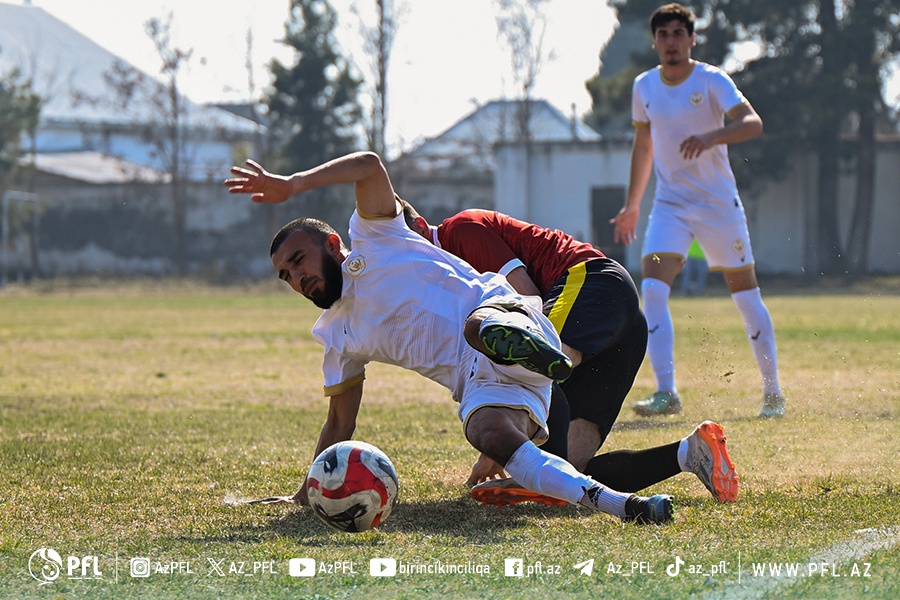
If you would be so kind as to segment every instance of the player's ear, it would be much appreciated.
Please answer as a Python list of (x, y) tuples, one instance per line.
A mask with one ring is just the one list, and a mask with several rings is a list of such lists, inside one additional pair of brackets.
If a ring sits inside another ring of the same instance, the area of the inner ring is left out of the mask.
[(328, 235), (325, 241), (325, 246), (327, 251), (336, 257), (341, 255), (341, 251), (343, 247), (343, 243), (339, 235), (334, 233)]

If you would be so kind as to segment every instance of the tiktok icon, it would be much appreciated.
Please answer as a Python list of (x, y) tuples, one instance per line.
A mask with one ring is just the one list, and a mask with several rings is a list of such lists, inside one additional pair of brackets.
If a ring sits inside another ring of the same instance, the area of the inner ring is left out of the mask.
[(671, 577), (675, 577), (679, 575), (680, 570), (681, 566), (685, 564), (684, 560), (681, 559), (680, 556), (676, 555), (675, 562), (669, 565), (666, 569), (666, 573)]

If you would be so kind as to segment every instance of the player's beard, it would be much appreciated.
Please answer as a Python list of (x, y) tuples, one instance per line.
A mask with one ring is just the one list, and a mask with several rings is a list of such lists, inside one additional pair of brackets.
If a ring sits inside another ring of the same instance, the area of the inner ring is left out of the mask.
[(691, 58), (689, 52), (682, 52), (681, 50), (677, 50), (671, 53), (665, 53), (660, 62), (669, 66), (678, 66), (690, 62)]
[(342, 290), (343, 276), (340, 263), (329, 253), (324, 251), (322, 261), (322, 277), (324, 284), (322, 292), (309, 299), (318, 307), (324, 309), (330, 308), (341, 296)]

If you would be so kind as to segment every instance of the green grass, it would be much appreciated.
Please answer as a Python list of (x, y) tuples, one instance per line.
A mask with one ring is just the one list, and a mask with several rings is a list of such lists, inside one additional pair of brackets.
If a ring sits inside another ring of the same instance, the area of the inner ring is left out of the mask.
[[(571, 507), (482, 507), (470, 500), (462, 483), (477, 453), (465, 442), (449, 393), (415, 374), (372, 364), (356, 437), (376, 444), (393, 459), (401, 478), (400, 502), (381, 530), (353, 535), (329, 531), (305, 509), (283, 506), (228, 507), (223, 498), (292, 493), (304, 475), (324, 416), (319, 349), (309, 335), (315, 308), (281, 288), (217, 289), (163, 285), (61, 289), (17, 288), (0, 291), (0, 593), (2, 598), (356, 598), (470, 598), (575, 597), (655, 598), (712, 597), (895, 598), (900, 596), (900, 475), (896, 469), (900, 411), (900, 298), (894, 290), (861, 294), (766, 294), (776, 326), (782, 379), (788, 399), (788, 417), (776, 422), (755, 419), (761, 400), (759, 377), (735, 307), (726, 296), (673, 300), (678, 378), (685, 409), (679, 417), (651, 420), (634, 418), (626, 406), (653, 390), (653, 375), (646, 364), (605, 448), (640, 448), (678, 440), (706, 417), (723, 422), (742, 480), (741, 497), (735, 505), (717, 505), (694, 476), (685, 473), (648, 491), (675, 495), (677, 523), (663, 527), (640, 527)], [(832, 552), (867, 528), (886, 528), (895, 545), (837, 562), (838, 577), (817, 575), (793, 579), (750, 576), (751, 563), (800, 563), (805, 574), (812, 558)], [(98, 555), (102, 580), (59, 579), (40, 588), (27, 569), (30, 555), (47, 546), (64, 556)], [(488, 566), (489, 574), (402, 574), (390, 579), (369, 576), (369, 558), (392, 557), (406, 564)], [(352, 561), (354, 573), (289, 578), (287, 560), (307, 556), (325, 562)], [(145, 579), (129, 577), (128, 559), (147, 556), (155, 563), (189, 563), (192, 573), (154, 574)], [(504, 577), (504, 557), (542, 565), (545, 573), (523, 578)], [(273, 561), (277, 574), (228, 574), (232, 562), (252, 570), (253, 562)], [(689, 565), (701, 564), (705, 573), (725, 560), (727, 572), (710, 577), (685, 572)], [(687, 562), (678, 578), (665, 575), (677, 555)], [(572, 565), (593, 557), (593, 576), (581, 575)], [(217, 577), (208, 558), (220, 562), (227, 576)], [(851, 577), (853, 564), (869, 577)]]

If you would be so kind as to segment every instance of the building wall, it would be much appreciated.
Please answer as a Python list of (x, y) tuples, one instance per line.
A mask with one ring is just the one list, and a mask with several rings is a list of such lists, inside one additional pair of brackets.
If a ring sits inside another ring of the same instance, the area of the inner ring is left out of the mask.
[[(497, 171), (495, 175), (495, 194), (497, 210), (543, 226), (562, 230), (581, 240), (596, 244), (592, 231), (591, 197), (593, 188), (612, 186), (627, 187), (631, 144), (594, 142), (581, 144), (565, 143), (536, 145), (532, 151), (531, 169), (526, 173), (526, 153), (521, 146), (506, 145), (497, 147)], [(625, 266), (630, 270), (640, 270), (640, 248), (633, 246), (625, 250)], [(644, 200), (639, 228), (643, 228), (650, 199), (649, 195)]]
[[(881, 148), (876, 165), (876, 198), (871, 226), (871, 234), (868, 261), (869, 270), (879, 273), (900, 273), (900, 200), (900, 143)], [(849, 223), (852, 217), (848, 208), (844, 215), (844, 220)]]
[[(45, 125), (38, 131), (35, 142), (35, 152), (46, 153), (90, 150), (114, 156), (135, 164), (153, 168), (164, 172), (169, 169), (169, 158), (161, 156), (158, 147), (142, 138), (139, 131), (133, 128), (119, 128), (115, 130), (81, 124), (59, 125)], [(194, 181), (220, 180), (227, 174), (227, 168), (237, 160), (242, 161), (246, 156), (235, 156), (235, 148), (240, 147), (245, 151), (252, 151), (254, 139), (249, 135), (229, 135), (224, 132), (214, 135), (198, 130), (188, 131), (181, 162), (187, 169), (189, 178)], [(171, 145), (162, 141), (164, 147), (168, 149)]]
[[(14, 202), (11, 236), (5, 255), (10, 278), (67, 275), (156, 275), (177, 273), (170, 193), (166, 185), (127, 183), (111, 185), (92, 185), (39, 173), (34, 188), (40, 199), (36, 225), (28, 212)], [(415, 205), (433, 223), (467, 207), (494, 208), (519, 218), (566, 231), (577, 238), (597, 244), (593, 226), (613, 228), (607, 222), (615, 213), (592, 215), (593, 198), (596, 188), (628, 187), (630, 142), (534, 144), (529, 162), (522, 146), (502, 145), (497, 148), (497, 169), (493, 176), (451, 178), (458, 173), (395, 177), (397, 192)], [(352, 189), (343, 185), (327, 189), (335, 197), (317, 198), (306, 195), (279, 206), (256, 205), (227, 195), (219, 179), (190, 185), (188, 195), (186, 253), (188, 273), (216, 277), (271, 277), (268, 249), (272, 234), (284, 223), (303, 214), (329, 221), (343, 236), (353, 206)], [(742, 194), (758, 269), (761, 274), (816, 275), (817, 203), (815, 159), (796, 161), (788, 178)], [(868, 270), (875, 273), (900, 274), (900, 248), (897, 232), (900, 227), (900, 146), (882, 146), (878, 157), (875, 206), (871, 232)], [(640, 273), (641, 243), (655, 182), (651, 180), (643, 200), (638, 242), (623, 250), (621, 261), (634, 274)], [(847, 232), (851, 217), (856, 181), (847, 173), (840, 178), (841, 230)]]
[[(526, 148), (520, 145), (501, 145), (497, 147), (497, 171), (495, 175), (496, 210), (548, 227), (561, 229), (582, 240), (597, 244), (591, 230), (592, 217), (597, 223), (613, 215), (591, 215), (591, 192), (596, 187), (628, 185), (631, 142), (615, 142), (534, 144), (528, 161)], [(755, 192), (742, 191), (741, 195), (747, 217), (757, 269), (760, 274), (781, 274), (797, 276), (815, 275), (818, 269), (815, 255), (817, 200), (815, 158), (808, 157), (795, 162), (788, 177), (782, 181), (762, 184)], [(870, 272), (894, 274), (900, 273), (900, 245), (897, 234), (900, 224), (900, 146), (883, 144), (878, 151), (876, 194), (871, 234), (868, 268)], [(640, 272), (641, 242), (651, 204), (655, 181), (652, 175), (642, 203), (637, 242), (624, 250), (624, 265), (633, 273)], [(842, 233), (849, 229), (855, 195), (855, 177), (849, 173), (841, 176), (839, 193), (841, 200), (840, 225)]]
[[(160, 184), (141, 184), (89, 185), (43, 174), (36, 182), (35, 191), (39, 197), (39, 213), (35, 224), (31, 211), (16, 219), (11, 233), (7, 259), (10, 280), (44, 277), (95, 275), (104, 276), (155, 276), (177, 274), (176, 235), (173, 225), (170, 187)], [(294, 216), (289, 208), (258, 205), (229, 196), (220, 182), (189, 185), (187, 193), (185, 256), (188, 274), (211, 278), (259, 278), (271, 275), (268, 247), (275, 230)]]
[(816, 211), (815, 182), (815, 160), (807, 159), (795, 164), (789, 176), (782, 181), (767, 183), (755, 192), (739, 190), (747, 219), (757, 273), (805, 276), (807, 264), (814, 259), (813, 249), (815, 240), (814, 218), (809, 223), (807, 217), (810, 210)]
[(488, 171), (463, 171), (456, 169), (422, 171), (407, 163), (399, 162), (388, 166), (393, 186), (400, 197), (411, 203), (422, 216), (432, 223), (437, 223), (463, 210), (470, 208), (494, 209), (494, 189), (493, 174)]

